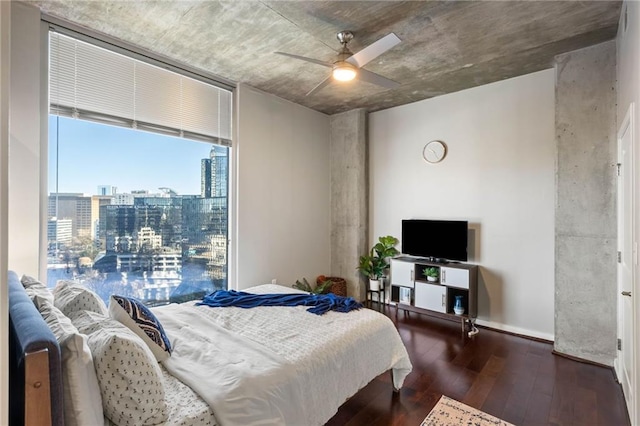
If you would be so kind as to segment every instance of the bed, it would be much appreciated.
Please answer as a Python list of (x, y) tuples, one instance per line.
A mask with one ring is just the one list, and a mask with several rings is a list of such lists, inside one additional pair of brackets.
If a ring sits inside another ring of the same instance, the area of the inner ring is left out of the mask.
[[(345, 313), (331, 311), (321, 316), (309, 313), (304, 306), (257, 307), (249, 309), (235, 307), (215, 308), (187, 302), (150, 308), (171, 346), (171, 352), (153, 367), (159, 376), (163, 395), (157, 398), (162, 407), (161, 414), (145, 412), (146, 420), (132, 420), (127, 415), (110, 411), (109, 404), (120, 406), (123, 392), (105, 392), (103, 382), (114, 380), (114, 355), (105, 356), (95, 349), (99, 339), (111, 339), (110, 328), (119, 326), (103, 312), (83, 310), (67, 313), (83, 341), (87, 341), (91, 352), (104, 408), (105, 424), (236, 425), (321, 425), (327, 422), (344, 402), (377, 376), (387, 371), (391, 372), (391, 385), (397, 391), (412, 368), (407, 353), (394, 325), (386, 316), (367, 308)], [(255, 294), (296, 293), (294, 289), (273, 285), (263, 285), (244, 290)], [(51, 399), (52, 409), (60, 410), (61, 402)], [(74, 424), (64, 401), (67, 424)], [(33, 300), (38, 307), (47, 305), (40, 297)], [(128, 354), (118, 362), (125, 363), (136, 357)], [(142, 373), (129, 373), (126, 377), (143, 377)], [(38, 327), (49, 329), (46, 319)], [(27, 288), (29, 296), (33, 298), (33, 289)], [(61, 377), (66, 377), (64, 365)], [(115, 340), (109, 340), (109, 349)]]
[(62, 409), (62, 384), (59, 345), (22, 286), (18, 277), (14, 272), (9, 272), (8, 278), (9, 312), (9, 415), (12, 425), (51, 425), (60, 426), (64, 425)]

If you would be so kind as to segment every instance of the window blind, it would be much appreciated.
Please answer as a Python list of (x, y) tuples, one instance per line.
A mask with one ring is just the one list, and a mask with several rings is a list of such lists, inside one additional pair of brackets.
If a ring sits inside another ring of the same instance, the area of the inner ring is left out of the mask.
[(50, 65), (49, 80), (51, 113), (140, 129), (170, 135), (211, 142), (226, 146), (231, 146), (232, 118), (232, 93), (228, 90), (202, 82), (59, 33), (50, 32)]

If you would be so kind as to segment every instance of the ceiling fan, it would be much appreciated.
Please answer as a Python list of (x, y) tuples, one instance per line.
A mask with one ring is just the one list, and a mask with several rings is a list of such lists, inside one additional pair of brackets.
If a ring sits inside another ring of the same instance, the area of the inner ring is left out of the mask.
[(339, 81), (350, 81), (357, 77), (361, 80), (388, 88), (395, 88), (401, 84), (380, 75), (364, 69), (362, 67), (402, 41), (393, 33), (391, 33), (380, 39), (354, 54), (348, 49), (348, 43), (353, 39), (354, 35), (351, 31), (346, 31), (337, 32), (337, 38), (342, 45), (342, 50), (337, 54), (337, 59), (334, 63), (282, 52), (276, 52), (274, 53), (309, 62), (331, 68), (333, 72), (307, 93), (306, 96), (312, 95), (326, 86), (331, 82), (332, 78)]

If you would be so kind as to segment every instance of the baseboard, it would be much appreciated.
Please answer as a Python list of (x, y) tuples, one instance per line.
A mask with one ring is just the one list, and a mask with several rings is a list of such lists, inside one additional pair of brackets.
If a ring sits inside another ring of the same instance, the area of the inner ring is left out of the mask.
[[(536, 332), (531, 330), (510, 326), (504, 324), (477, 319), (476, 318), (475, 323), (478, 327), (490, 329), (494, 331), (505, 333), (545, 343), (554, 344), (554, 335), (545, 333)], [(396, 302), (390, 302), (386, 305), (397, 309)], [(417, 312), (418, 314), (436, 317), (428, 314), (428, 313)]]
[[(478, 319), (475, 324), (482, 328), (492, 329), (490, 330), (508, 334), (528, 339), (550, 344), (554, 344), (554, 336), (550, 334), (536, 332), (529, 330), (493, 322), (480, 320)], [(593, 365), (610, 369), (616, 378), (617, 378), (615, 367), (601, 363), (558, 352), (555, 349), (551, 351), (555, 355), (560, 356), (579, 362)]]
[(559, 352), (554, 349), (552, 352), (555, 355), (559, 356), (575, 361), (583, 363), (597, 366), (605, 368), (610, 369), (616, 378), (616, 381), (618, 381), (614, 366), (608, 365), (594, 361), (589, 360), (571, 355)]
[(553, 344), (554, 340), (554, 335), (550, 334), (537, 332), (530, 330), (506, 325), (489, 321), (479, 320), (476, 320), (476, 324), (482, 327), (485, 327), (497, 331), (499, 331), (515, 335), (522, 337), (540, 341)]
[[(477, 320), (476, 324), (483, 328), (487, 328), (496, 331), (514, 335), (525, 338), (551, 344), (554, 344), (554, 336), (543, 333), (532, 332), (529, 330), (521, 329), (516, 327), (506, 326), (502, 324), (487, 321)], [(615, 367), (615, 365), (609, 365), (594, 361), (559, 352), (554, 349), (551, 351), (555, 355), (559, 356), (579, 362), (593, 365), (605, 368), (610, 369), (618, 382)]]

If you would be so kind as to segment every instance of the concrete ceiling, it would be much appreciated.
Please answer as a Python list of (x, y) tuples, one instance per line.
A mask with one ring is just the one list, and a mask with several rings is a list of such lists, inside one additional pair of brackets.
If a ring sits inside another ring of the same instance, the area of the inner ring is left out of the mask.
[[(615, 38), (621, 7), (621, 1), (266, 1), (93, 1), (54, 0), (33, 2), (45, 13), (114, 37), (235, 82), (240, 82), (319, 111), (330, 114), (361, 108), (376, 111), (552, 67), (555, 55), (606, 41)], [(387, 89), (362, 81), (329, 85), (311, 97), (304, 95), (329, 74), (329, 68), (274, 54), (279, 51), (332, 62), (340, 46), (335, 34), (341, 30), (350, 30), (356, 35), (349, 47), (354, 53), (393, 31), (403, 41), (365, 66), (369, 70), (401, 83), (397, 89)]]

